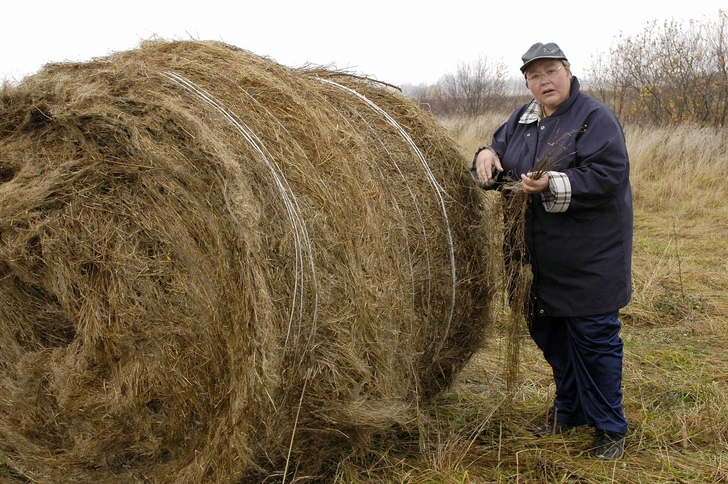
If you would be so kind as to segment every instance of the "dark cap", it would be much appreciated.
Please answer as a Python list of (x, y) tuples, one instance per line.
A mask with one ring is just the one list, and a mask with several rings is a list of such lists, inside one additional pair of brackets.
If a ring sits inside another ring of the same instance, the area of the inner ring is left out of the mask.
[(523, 64), (520, 69), (523, 73), (528, 65), (537, 60), (542, 59), (558, 59), (567, 60), (567, 59), (560, 47), (554, 43), (537, 43), (532, 45), (526, 53), (522, 57)]

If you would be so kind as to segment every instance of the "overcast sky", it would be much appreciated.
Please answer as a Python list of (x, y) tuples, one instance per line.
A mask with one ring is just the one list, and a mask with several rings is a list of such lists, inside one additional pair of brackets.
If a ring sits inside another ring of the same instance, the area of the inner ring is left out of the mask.
[(220, 40), (292, 67), (298, 67), (307, 63), (334, 67), (394, 84), (432, 84), (445, 74), (454, 72), (459, 62), (471, 62), (484, 55), (490, 61), (504, 61), (515, 76), (519, 73), (520, 57), (533, 42), (556, 42), (562, 47), (578, 75), (591, 64), (594, 57), (608, 50), (619, 35), (632, 36), (642, 33), (649, 22), (675, 19), (679, 22), (716, 20), (720, 8), (726, 9), (725, 0), (697, 0), (655, 3), (638, 0), (614, 0), (606, 2), (531, 2), (508, 0), (496, 2), (453, 0), (430, 2), (403, 0), (336, 1), (312, 0), (232, 0), (178, 1), (132, 0), (109, 2), (105, 0), (10, 0), (2, 9), (3, 24), (0, 30), (0, 79), (18, 80), (37, 71), (48, 61), (82, 61), (137, 47), (141, 41), (149, 38)]

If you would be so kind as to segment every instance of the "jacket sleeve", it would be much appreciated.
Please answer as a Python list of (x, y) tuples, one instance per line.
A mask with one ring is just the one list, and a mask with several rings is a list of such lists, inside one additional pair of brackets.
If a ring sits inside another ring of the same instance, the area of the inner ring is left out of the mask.
[(624, 134), (618, 119), (608, 107), (597, 105), (587, 116), (583, 132), (578, 133), (575, 140), (575, 149), (576, 157), (574, 165), (561, 171), (569, 177), (570, 195), (569, 211), (593, 208), (615, 197), (624, 183), (629, 183), (629, 161)]
[[(492, 137), (491, 144), (486, 147), (493, 150), (498, 157), (502, 160), (506, 151), (511, 134), (515, 128), (514, 125), (520, 116), (521, 109), (513, 113), (507, 122), (497, 128)], [(480, 183), (477, 174), (475, 164), (477, 153), (476, 151), (471, 163), (470, 173), (475, 183), (482, 188), (487, 189), (500, 189), (503, 182), (503, 173), (497, 172), (495, 177), (487, 184)]]

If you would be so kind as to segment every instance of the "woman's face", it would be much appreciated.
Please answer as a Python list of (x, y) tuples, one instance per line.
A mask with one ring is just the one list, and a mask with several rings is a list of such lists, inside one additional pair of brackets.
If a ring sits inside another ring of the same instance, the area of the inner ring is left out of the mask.
[(535, 98), (544, 108), (547, 115), (551, 114), (562, 104), (567, 100), (570, 94), (571, 74), (560, 60), (550, 59), (542, 59), (534, 62), (526, 69), (527, 86)]

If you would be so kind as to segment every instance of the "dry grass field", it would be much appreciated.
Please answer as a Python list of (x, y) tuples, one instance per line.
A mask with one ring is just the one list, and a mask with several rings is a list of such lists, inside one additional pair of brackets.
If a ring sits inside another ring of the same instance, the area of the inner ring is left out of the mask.
[[(540, 440), (531, 436), (531, 429), (545, 419), (554, 392), (550, 370), (527, 335), (521, 341), (518, 381), (507, 391), (507, 316), (498, 319), (505, 322), (493, 330), (488, 347), (474, 358), (450, 393), (443, 394), (428, 411), (433, 422), (417, 436), (416, 452), (384, 452), (368, 471), (341, 472), (343, 482), (476, 483), (728, 483), (728, 364), (725, 347), (728, 340), (728, 225), (728, 182), (725, 175), (728, 164), (728, 134), (724, 131), (686, 127), (659, 129), (627, 126), (626, 131), (631, 158), (635, 209), (634, 298), (621, 314), (625, 344), (624, 405), (630, 425), (624, 458), (607, 463), (590, 457), (591, 431), (578, 429), (565, 435)], [(451, 119), (443, 121), (467, 155), (488, 139), (501, 118)]]

